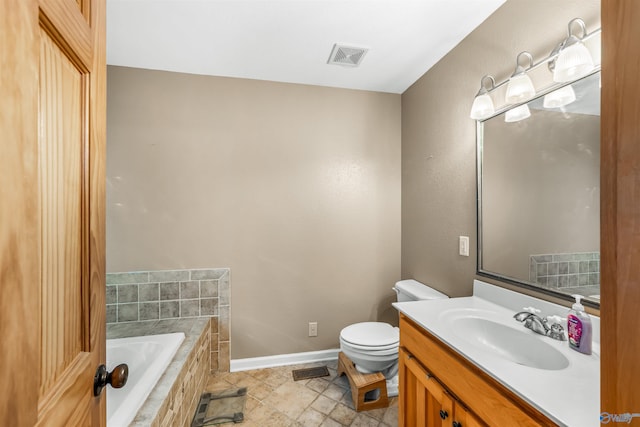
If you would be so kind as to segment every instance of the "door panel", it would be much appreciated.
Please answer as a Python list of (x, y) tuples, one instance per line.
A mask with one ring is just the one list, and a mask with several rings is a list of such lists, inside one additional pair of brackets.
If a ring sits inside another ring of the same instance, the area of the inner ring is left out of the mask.
[(86, 190), (82, 175), (85, 146), (83, 129), (88, 125), (84, 107), (86, 92), (83, 75), (45, 31), (40, 30), (39, 128), (39, 148), (41, 231), (41, 283), (42, 287), (41, 320), (41, 360), (40, 393), (44, 396), (64, 372), (86, 348), (81, 321), (83, 311), (87, 310), (82, 301), (82, 261), (83, 224), (88, 220), (82, 208), (82, 195)]
[(105, 110), (105, 0), (0, 0), (0, 138), (2, 150), (0, 158), (0, 334), (3, 338), (0, 365), (2, 384), (0, 403), (0, 426), (105, 426), (105, 396), (93, 397), (93, 376), (98, 365), (105, 362), (105, 238), (104, 234)]

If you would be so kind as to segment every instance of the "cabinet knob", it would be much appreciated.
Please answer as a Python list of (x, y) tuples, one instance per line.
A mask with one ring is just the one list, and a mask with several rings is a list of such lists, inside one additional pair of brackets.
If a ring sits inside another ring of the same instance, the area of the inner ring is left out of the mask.
[(453, 421), (452, 426), (455, 427), (462, 427), (462, 423), (461, 423), (457, 421)]
[(445, 420), (448, 416), (448, 412), (444, 410), (440, 410), (439, 413), (442, 420)]

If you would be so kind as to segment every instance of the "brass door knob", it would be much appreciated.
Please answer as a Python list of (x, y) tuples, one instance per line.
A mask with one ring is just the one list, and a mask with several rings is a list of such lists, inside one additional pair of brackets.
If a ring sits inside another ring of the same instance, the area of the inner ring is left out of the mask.
[(128, 364), (120, 364), (114, 368), (111, 372), (108, 372), (105, 365), (100, 365), (97, 369), (94, 378), (94, 396), (99, 396), (103, 388), (108, 384), (115, 388), (121, 388), (126, 384), (128, 377)]

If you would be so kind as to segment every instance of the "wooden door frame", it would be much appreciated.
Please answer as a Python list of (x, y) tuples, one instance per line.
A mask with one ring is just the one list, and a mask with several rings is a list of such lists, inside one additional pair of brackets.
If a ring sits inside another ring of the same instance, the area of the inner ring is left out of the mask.
[[(602, 48), (601, 149), (601, 329), (601, 411), (611, 414), (640, 413), (640, 365), (637, 360), (640, 349), (640, 271), (640, 58), (640, 3), (636, 0), (603, 0), (601, 4), (603, 44)], [(640, 419), (634, 419), (633, 424), (640, 424)]]

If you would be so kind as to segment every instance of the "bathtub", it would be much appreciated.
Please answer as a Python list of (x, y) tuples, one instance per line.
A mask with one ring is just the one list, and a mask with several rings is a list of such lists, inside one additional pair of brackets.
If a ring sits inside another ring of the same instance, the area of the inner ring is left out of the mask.
[(171, 333), (173, 334), (151, 335), (107, 340), (106, 350), (107, 368), (110, 372), (117, 364), (126, 363), (130, 369), (127, 383), (122, 389), (114, 389), (109, 386), (106, 387), (107, 397), (107, 427), (126, 427), (132, 422), (137, 413), (173, 358), (185, 337), (185, 333)]

